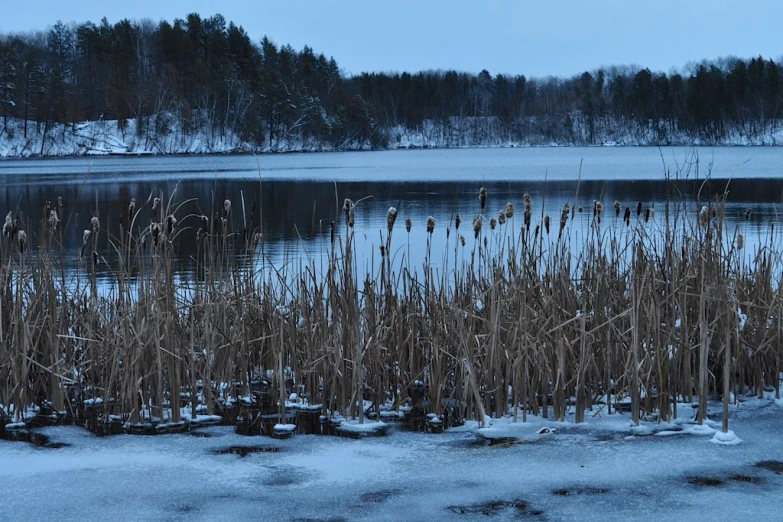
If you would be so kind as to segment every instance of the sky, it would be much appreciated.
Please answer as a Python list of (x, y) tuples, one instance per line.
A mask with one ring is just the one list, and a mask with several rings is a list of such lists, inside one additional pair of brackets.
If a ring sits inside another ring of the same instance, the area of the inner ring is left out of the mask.
[(279, 45), (290, 44), (297, 50), (306, 45), (333, 58), (348, 75), (366, 71), (391, 72), (449, 69), (476, 73), (486, 68), (490, 73), (523, 74), (536, 77), (569, 76), (607, 65), (636, 65), (664, 72), (706, 59), (729, 56), (777, 58), (783, 57), (783, 42), (779, 27), (783, 14), (783, 0), (566, 0), (556, 1), (534, 0), (399, 0), (380, 2), (369, 0), (318, 1), (290, 0), (224, 0), (220, 2), (200, 0), (140, 0), (130, 1), (82, 0), (40, 0), (20, 3), (13, 0), (0, 0), (0, 32), (15, 32), (44, 29), (59, 20), (66, 22), (98, 21), (104, 16), (113, 23), (123, 18), (173, 21), (195, 11), (205, 17), (218, 13), (244, 28), (255, 42), (265, 35)]

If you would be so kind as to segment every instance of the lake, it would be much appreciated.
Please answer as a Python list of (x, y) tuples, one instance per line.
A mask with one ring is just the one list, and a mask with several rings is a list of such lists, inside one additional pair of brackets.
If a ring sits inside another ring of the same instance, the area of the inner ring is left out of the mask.
[[(183, 271), (189, 269), (200, 214), (213, 218), (222, 211), (224, 199), (232, 200), (233, 230), (262, 230), (264, 259), (277, 268), (303, 259), (320, 260), (329, 247), (331, 220), (336, 222), (339, 235), (344, 235), (343, 200), (348, 197), (357, 203), (355, 229), (357, 264), (361, 270), (375, 270), (385, 236), (387, 210), (393, 206), (399, 210), (391, 251), (395, 258), (420, 268), (427, 252), (426, 218), (433, 216), (437, 224), (431, 239), (431, 256), (437, 269), (446, 251), (453, 252), (461, 232), (471, 247), (473, 216), (481, 212), (478, 195), (481, 186), (488, 188), (484, 230), (500, 249), (503, 237), (515, 237), (522, 224), (523, 193), (529, 193), (534, 201), (533, 226), (541, 222), (544, 214), (551, 215), (554, 230), (565, 202), (584, 211), (574, 213), (570, 241), (579, 243), (589, 235), (594, 200), (601, 200), (605, 206), (603, 227), (623, 231), (622, 219), (616, 219), (612, 206), (615, 200), (635, 211), (638, 203), (658, 211), (648, 226), (653, 231), (663, 217), (663, 203), (668, 199), (689, 200), (689, 214), (697, 215), (696, 197), (706, 201), (727, 189), (729, 230), (738, 225), (750, 247), (757, 238), (768, 236), (770, 225), (778, 222), (783, 198), (783, 149), (779, 148), (532, 148), (425, 150), (267, 155), (92, 157), (0, 161), (0, 213), (15, 212), (34, 237), (47, 201), (62, 199), (65, 211), (60, 217), (67, 263), (76, 265), (82, 244), (82, 232), (97, 214), (103, 228), (117, 234), (119, 218), (126, 215), (130, 198), (136, 198), (139, 229), (149, 224), (150, 198), (160, 196), (164, 202), (187, 202), (176, 212), (182, 232), (177, 247)], [(489, 220), (512, 201), (518, 210), (513, 233), (509, 224), (490, 232)], [(457, 232), (452, 221), (460, 213), (463, 225)], [(412, 219), (411, 233), (405, 233), (404, 220)], [(751, 220), (745, 221), (745, 209), (752, 208)], [(111, 257), (107, 244), (101, 254)], [(451, 233), (447, 241), (446, 227), (450, 224)]]

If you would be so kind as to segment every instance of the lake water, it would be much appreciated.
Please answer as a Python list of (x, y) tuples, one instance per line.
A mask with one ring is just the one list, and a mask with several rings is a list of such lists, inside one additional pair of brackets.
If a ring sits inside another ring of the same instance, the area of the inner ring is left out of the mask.
[[(470, 220), (480, 212), (478, 193), (482, 185), (488, 189), (483, 232), (499, 246), (498, 237), (517, 237), (509, 225), (492, 233), (488, 221), (511, 201), (516, 207), (515, 229), (522, 227), (523, 193), (529, 193), (534, 200), (533, 226), (550, 214), (555, 231), (564, 202), (585, 210), (575, 214), (570, 241), (581, 242), (589, 234), (594, 199), (604, 202), (604, 228), (623, 229), (621, 219), (614, 219), (613, 201), (636, 210), (637, 204), (658, 210), (649, 227), (654, 231), (667, 199), (690, 200), (689, 213), (697, 214), (696, 195), (706, 201), (727, 189), (729, 228), (738, 225), (748, 241), (767, 235), (771, 225), (779, 221), (783, 194), (783, 148), (520, 148), (498, 149), (426, 150), (275, 155), (106, 157), (0, 161), (0, 213), (15, 212), (35, 237), (47, 201), (62, 199), (65, 211), (61, 217), (67, 262), (76, 265), (84, 231), (95, 214), (101, 219), (102, 228), (116, 234), (120, 217), (126, 214), (130, 198), (137, 199), (138, 226), (149, 224), (150, 197), (162, 195), (163, 201), (189, 201), (177, 211), (181, 233), (176, 249), (186, 271), (193, 252), (200, 214), (215, 217), (226, 199), (233, 201), (233, 230), (258, 229), (263, 233), (265, 258), (274, 266), (309, 258), (318, 262), (329, 248), (330, 222), (335, 220), (340, 237), (344, 234), (343, 199), (357, 200), (355, 229), (357, 264), (363, 271), (378, 265), (379, 247), (384, 242), (387, 210), (394, 205), (399, 211), (392, 247), (394, 258), (420, 268), (426, 254), (428, 215), (437, 220), (431, 242), (432, 259), (437, 268), (447, 250), (452, 253), (460, 232), (465, 235), (469, 249), (473, 240)], [(452, 220), (456, 214), (462, 215), (463, 225), (456, 233)], [(410, 234), (405, 233), (404, 220), (410, 216), (413, 226)], [(745, 208), (752, 208), (751, 221), (745, 221)], [(243, 200), (247, 222), (240, 217)], [(446, 227), (451, 223), (451, 234), (447, 244)], [(100, 254), (112, 257), (107, 245)]]

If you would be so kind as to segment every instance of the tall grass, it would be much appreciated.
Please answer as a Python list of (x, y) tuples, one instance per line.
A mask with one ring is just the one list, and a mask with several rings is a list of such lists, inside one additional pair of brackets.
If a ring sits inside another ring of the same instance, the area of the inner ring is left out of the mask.
[[(498, 203), (482, 187), (472, 228), (458, 215), (445, 224), (405, 220), (405, 231), (399, 231), (397, 208), (388, 210), (386, 231), (380, 231), (380, 270), (359, 280), (354, 249), (354, 222), (362, 203), (345, 199), (342, 216), (335, 216), (325, 261), (296, 257), (280, 266), (269, 266), (255, 209), (248, 212), (244, 201), (215, 203), (207, 215), (182, 215), (176, 192), (136, 199), (116, 217), (94, 207), (89, 222), (60, 221), (64, 208), (47, 206), (38, 222), (9, 213), (0, 240), (0, 402), (9, 421), (23, 421), (25, 408), (34, 405), (79, 419), (92, 410), (98, 420), (181, 422), (243, 401), (284, 420), (288, 397), (320, 407), (322, 415), (364, 419), (365, 412), (412, 406), (454, 422), (509, 414), (524, 420), (531, 414), (563, 420), (571, 410), (580, 423), (590, 411), (628, 407), (635, 424), (645, 417), (666, 420), (676, 413), (677, 402), (698, 400), (698, 423), (706, 419), (708, 397), (724, 397), (724, 430), (728, 430), (729, 396), (777, 389), (781, 365), (781, 315), (780, 249), (773, 232), (752, 252), (747, 252), (739, 228), (730, 231), (723, 201), (668, 201), (660, 218), (640, 204), (615, 202), (610, 211), (596, 200), (588, 226), (573, 225), (578, 203), (566, 204), (557, 219), (535, 211), (536, 202), (525, 194), (521, 227), (513, 202)], [(62, 241), (65, 227), (84, 227), (82, 252), (76, 269), (67, 268)], [(393, 234), (409, 234), (412, 226), (427, 227), (426, 245), (407, 245), (401, 255), (391, 252)], [(179, 269), (178, 243), (197, 242), (192, 279)], [(426, 248), (424, 267), (410, 267), (409, 252), (418, 247)], [(448, 236), (445, 252), (432, 252), (431, 237), (440, 233)], [(100, 284), (95, 273), (109, 267), (112, 284)], [(107, 233), (111, 219), (122, 222), (117, 236)], [(440, 270), (433, 269), (433, 257), (441, 255)]]

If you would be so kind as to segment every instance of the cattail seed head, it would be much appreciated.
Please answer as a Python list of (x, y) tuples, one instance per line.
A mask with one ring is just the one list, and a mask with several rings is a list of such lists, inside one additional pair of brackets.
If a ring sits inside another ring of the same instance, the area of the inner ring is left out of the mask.
[(515, 208), (513, 204), (514, 203), (508, 202), (506, 205), (505, 212), (506, 218), (510, 219), (513, 218), (515, 212)]
[(387, 213), (387, 223), (388, 231), (391, 232), (395, 223), (398, 213), (395, 207), (390, 207)]
[(651, 210), (649, 207), (645, 209), (645, 213), (644, 218), (646, 224), (649, 220), (651, 216)]
[(5, 237), (11, 237), (13, 228), (12, 212), (8, 212), (7, 216), (6, 216), (4, 225), (2, 231), (2, 235)]
[(228, 216), (231, 210), (232, 203), (229, 199), (225, 199), (223, 204), (224, 212), (224, 217)]
[(86, 246), (89, 240), (91, 234), (91, 230), (87, 229), (86, 228), (83, 232), (83, 246)]
[(382, 258), (384, 258), (386, 253), (386, 250), (384, 245), (380, 245), (380, 254)]
[(617, 200), (615, 200), (613, 206), (615, 210), (615, 213), (616, 217), (619, 217), (621, 210), (621, 205), (619, 201)]
[(335, 223), (333, 219), (330, 223), (330, 243), (333, 245), (335, 241)]
[(570, 211), (570, 207), (569, 203), (565, 203), (561, 213), (560, 224), (560, 231), (561, 231), (565, 228)]
[(162, 200), (158, 197), (155, 197), (153, 200), (152, 210), (154, 211), (157, 210), (160, 205), (161, 201)]
[(547, 235), (550, 231), (550, 219), (549, 215), (546, 215), (544, 218), (544, 224)]
[(57, 225), (60, 221), (58, 214), (56, 210), (52, 209), (49, 213), (49, 215), (48, 222), (53, 231), (55, 229)]
[(481, 232), (482, 224), (483, 219), (482, 219), (481, 215), (476, 215), (473, 220), (473, 222), (474, 238), (478, 238)]
[(412, 221), (410, 217), (407, 217), (405, 221), (405, 225), (406, 231), (407, 232), (409, 233), (412, 227)]
[(166, 231), (167, 235), (171, 236), (177, 223), (177, 220), (175, 216), (171, 215), (170, 214), (167, 218), (166, 223)]
[(486, 188), (482, 186), (479, 192), (480, 207), (482, 211), (484, 210), (486, 203), (487, 195), (488, 193)]
[(465, 246), (466, 242), (464, 235), (460, 234), (459, 236), (460, 242), (463, 247)]
[(427, 227), (426, 229), (428, 234), (434, 233), (433, 232), (435, 227), (435, 220), (433, 216), (429, 216), (427, 220)]
[(497, 221), (494, 217), (490, 219), (490, 226), (491, 230), (495, 230), (495, 229), (497, 225)]
[(17, 239), (20, 252), (24, 253), (26, 244), (27, 238), (26, 232), (23, 230), (19, 230), (17, 233)]
[(737, 236), (736, 242), (737, 246), (737, 249), (741, 250), (744, 246), (744, 237), (742, 233), (738, 233)]
[(129, 223), (131, 222), (135, 213), (136, 205), (136, 200), (135, 198), (131, 198), (128, 208), (128, 219)]
[(100, 230), (100, 222), (96, 215), (91, 218), (91, 225), (94, 233)]
[(642, 203), (640, 200), (637, 205), (637, 208), (636, 213), (637, 217), (639, 217), (641, 213), (642, 207)]
[(594, 203), (594, 208), (593, 210), (594, 218), (600, 225), (603, 211), (603, 203), (599, 201), (595, 200)]
[(630, 225), (631, 212), (630, 207), (626, 207), (623, 219), (627, 227)]
[(504, 210), (500, 210), (498, 214), (498, 222), (500, 225), (504, 225), (506, 223), (507, 219), (506, 214)]
[(485, 249), (488, 248), (488, 239), (485, 235), (483, 241), (484, 247)]
[(745, 220), (748, 221), (750, 220), (752, 212), (752, 208), (748, 207), (745, 212)]
[(705, 227), (708, 225), (709, 219), (709, 210), (707, 206), (702, 206), (702, 207), (699, 213), (698, 219), (701, 226)]
[(455, 218), (455, 227), (457, 231), (462, 221), (461, 217), (458, 213)]
[(157, 248), (158, 244), (160, 236), (160, 227), (158, 223), (153, 223), (151, 226), (151, 233), (153, 240), (153, 245)]
[(209, 218), (205, 215), (201, 215), (201, 227), (200, 231), (205, 235), (209, 233), (210, 222)]

